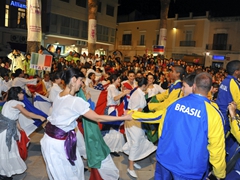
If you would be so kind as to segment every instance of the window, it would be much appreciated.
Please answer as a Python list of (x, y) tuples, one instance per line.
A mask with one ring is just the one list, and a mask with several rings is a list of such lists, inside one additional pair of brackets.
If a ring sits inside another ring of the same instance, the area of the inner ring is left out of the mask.
[(98, 8), (97, 12), (101, 13), (101, 7), (102, 3), (100, 2), (98, 2)]
[(139, 45), (145, 45), (145, 35), (140, 35), (140, 40)]
[(81, 30), (82, 30), (81, 34), (81, 38), (86, 39), (88, 38), (88, 22), (82, 21), (81, 26)]
[(228, 34), (224, 33), (220, 33), (218, 34), (214, 34), (213, 41), (213, 50), (226, 50), (227, 48), (227, 42)]
[(190, 30), (188, 30), (184, 31), (186, 32), (185, 40), (188, 41), (192, 41), (192, 36), (193, 32)]
[(113, 17), (114, 15), (114, 7), (109, 5), (107, 5), (106, 10), (106, 14)]
[(116, 29), (111, 29), (111, 33), (110, 42), (112, 42), (112, 44), (115, 40), (115, 33)]
[(159, 34), (157, 34), (156, 41), (155, 45), (158, 45), (159, 39)]
[(9, 5), (6, 5), (5, 10), (5, 27), (8, 27), (9, 21)]
[(131, 45), (132, 35), (133, 34), (123, 34), (122, 41), (122, 45)]
[(26, 27), (26, 13), (25, 9), (18, 8), (18, 17), (17, 24), (19, 28), (21, 28), (25, 29)]
[(86, 2), (88, 1), (84, 0), (76, 0), (76, 5), (79, 6), (86, 8), (87, 3)]
[(100, 41), (108, 42), (109, 38), (109, 34), (108, 31), (109, 33), (109, 28), (104, 26), (98, 25), (97, 26), (97, 39)]

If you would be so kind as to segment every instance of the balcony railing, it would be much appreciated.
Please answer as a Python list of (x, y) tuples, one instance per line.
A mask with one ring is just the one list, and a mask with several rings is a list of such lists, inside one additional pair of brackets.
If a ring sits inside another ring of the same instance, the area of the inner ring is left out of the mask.
[(206, 44), (206, 50), (226, 50), (231, 51), (232, 49), (232, 45), (230, 44)]
[(180, 41), (180, 46), (186, 46), (191, 47), (195, 47), (196, 43), (196, 41)]
[(130, 46), (132, 45), (132, 41), (119, 41), (119, 45), (123, 45)]

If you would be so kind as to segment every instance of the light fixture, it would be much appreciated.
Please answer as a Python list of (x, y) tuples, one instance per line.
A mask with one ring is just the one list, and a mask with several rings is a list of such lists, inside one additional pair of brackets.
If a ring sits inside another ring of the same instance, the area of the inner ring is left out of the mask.
[(206, 56), (209, 56), (210, 54), (210, 52), (206, 52)]
[(58, 45), (60, 43), (58, 41), (54, 41), (56, 42), (54, 43)]

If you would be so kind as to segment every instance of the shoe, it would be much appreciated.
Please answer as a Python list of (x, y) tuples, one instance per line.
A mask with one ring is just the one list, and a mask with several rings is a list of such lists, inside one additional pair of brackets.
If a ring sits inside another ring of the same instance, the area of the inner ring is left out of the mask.
[(134, 170), (127, 169), (127, 171), (130, 175), (131, 176), (135, 178), (137, 178), (137, 176)]
[(134, 167), (137, 169), (141, 169), (141, 166), (139, 164), (135, 163), (134, 162)]
[(121, 156), (116, 152), (110, 152), (111, 155), (118, 157)]

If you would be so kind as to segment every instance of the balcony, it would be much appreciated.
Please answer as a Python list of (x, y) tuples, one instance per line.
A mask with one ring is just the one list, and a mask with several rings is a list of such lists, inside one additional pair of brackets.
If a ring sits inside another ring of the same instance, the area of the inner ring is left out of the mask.
[(196, 43), (196, 41), (180, 41), (180, 46), (194, 47), (195, 47)]
[(232, 45), (230, 44), (206, 44), (206, 50), (226, 50), (231, 51), (232, 47)]

